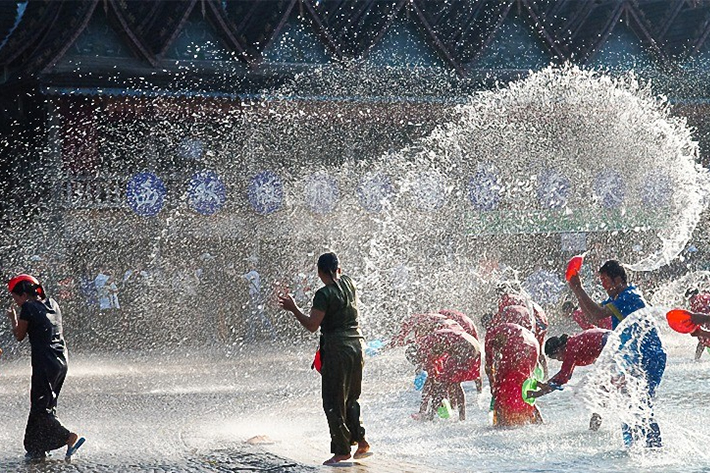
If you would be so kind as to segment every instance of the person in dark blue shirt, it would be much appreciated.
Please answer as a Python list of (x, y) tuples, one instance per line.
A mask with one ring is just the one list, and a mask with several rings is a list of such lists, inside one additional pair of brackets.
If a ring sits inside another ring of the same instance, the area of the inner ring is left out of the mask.
[(67, 446), (66, 456), (68, 460), (84, 442), (83, 438), (65, 428), (56, 416), (57, 400), (67, 374), (66, 344), (63, 337), (61, 312), (57, 303), (45, 295), (44, 290), (37, 279), (29, 275), (23, 274), (12, 279), (8, 284), (8, 288), (14, 301), (20, 308), (19, 318), (14, 308), (8, 309), (7, 313), (14, 335), (18, 341), (24, 340), (26, 336), (30, 338), (32, 371), (30, 412), (25, 432), (24, 444), (27, 460), (42, 460), (49, 451)]
[[(633, 426), (622, 424), (622, 431), (625, 444), (630, 447), (637, 439), (644, 438), (647, 447), (662, 447), (660, 429), (653, 416), (652, 403), (664, 372), (666, 363), (666, 353), (661, 343), (656, 325), (652, 321), (648, 324), (633, 323), (622, 325), (619, 329), (619, 351), (623, 353), (624, 363), (635, 368), (628, 371), (643, 377), (647, 392), (643, 401), (649, 416)], [(600, 304), (593, 301), (583, 287), (578, 274), (570, 278), (569, 284), (587, 318), (593, 323), (611, 316), (613, 329), (616, 330), (624, 319), (638, 310), (648, 306), (640, 291), (634, 286), (628, 283), (626, 271), (617, 260), (608, 260), (598, 271), (600, 282), (609, 297)]]

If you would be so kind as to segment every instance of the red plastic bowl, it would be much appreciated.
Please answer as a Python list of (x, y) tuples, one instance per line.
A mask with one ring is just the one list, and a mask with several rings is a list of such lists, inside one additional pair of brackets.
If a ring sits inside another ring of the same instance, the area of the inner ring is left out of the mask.
[(578, 255), (573, 257), (572, 257), (568, 263), (565, 275), (565, 279), (568, 281), (574, 276), (578, 274), (581, 269), (583, 262), (583, 255)]
[(691, 314), (689, 311), (681, 309), (671, 309), (666, 315), (667, 320), (669, 325), (674, 331), (685, 334), (691, 333), (698, 329), (699, 326), (691, 322)]

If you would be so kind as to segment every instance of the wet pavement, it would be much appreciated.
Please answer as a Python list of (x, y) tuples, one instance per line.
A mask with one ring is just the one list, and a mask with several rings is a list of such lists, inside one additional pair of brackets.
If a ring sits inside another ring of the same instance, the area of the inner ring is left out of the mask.
[(0, 466), (2, 472), (65, 473), (73, 472), (80, 473), (104, 473), (129, 472), (164, 473), (199, 473), (255, 472), (296, 473), (317, 471), (317, 468), (299, 464), (258, 449), (246, 447), (240, 449), (220, 450), (204, 454), (197, 455), (193, 458), (175, 460), (147, 461), (143, 462), (129, 459), (122, 464), (95, 462), (89, 454), (85, 457), (78, 457), (69, 462), (65, 461), (60, 451), (41, 462), (34, 462), (28, 463), (21, 459), (2, 462)]
[(262, 449), (245, 446), (239, 449), (220, 450), (173, 462), (165, 460), (153, 462), (129, 461), (123, 464), (103, 463), (94, 461), (90, 458), (77, 458), (69, 462), (65, 461), (61, 454), (56, 454), (41, 462), (7, 461), (0, 463), (1, 472), (54, 473), (115, 473), (119, 472), (158, 473), (219, 473), (242, 472), (298, 473), (321, 472), (356, 473), (372, 472), (383, 473), (432, 473), (439, 470), (429, 469), (420, 465), (397, 463), (390, 463), (385, 460), (371, 457), (366, 460), (343, 462), (335, 466), (322, 466), (304, 465), (276, 455)]
[[(64, 449), (58, 450), (42, 462), (24, 462), (22, 440), (28, 408), (30, 370), (28, 353), (16, 353), (0, 359), (0, 445), (0, 473), (20, 472), (47, 473), (82, 472), (102, 473), (129, 472), (171, 473), (216, 472), (270, 472), (299, 473), (334, 470), (320, 464), (329, 456), (327, 427), (320, 405), (320, 377), (309, 369), (311, 347), (266, 345), (167, 352), (97, 353), (71, 353), (69, 374), (59, 400), (58, 415), (66, 427), (86, 437), (87, 441), (69, 463), (64, 460)], [(356, 462), (344, 462), (335, 469), (339, 472), (426, 472), (421, 465), (407, 464), (381, 454)]]
[(657, 402), (657, 414), (667, 448), (655, 455), (623, 451), (618, 423), (609, 415), (597, 432), (588, 431), (589, 411), (583, 401), (587, 379), (594, 374), (593, 367), (580, 367), (566, 389), (538, 401), (546, 424), (515, 429), (495, 429), (490, 426), (489, 411), (490, 397), (485, 381), (483, 394), (477, 395), (473, 384), (464, 383), (468, 405), (466, 420), (435, 418), (433, 422), (416, 422), (409, 415), (418, 408), (421, 394), (413, 389), (413, 369), (400, 349), (367, 358), (362, 403), (364, 424), (375, 456), (333, 468), (320, 465), (330, 455), (328, 429), (321, 405), (319, 374), (309, 368), (317, 340), (299, 340), (289, 344), (131, 352), (101, 353), (71, 352), (69, 374), (59, 400), (58, 414), (65, 425), (87, 439), (71, 463), (63, 462), (63, 449), (43, 464), (24, 464), (22, 442), (28, 408), (30, 369), (29, 353), (3, 353), (0, 364), (0, 473), (129, 472), (273, 472), (296, 473), (314, 472), (381, 473), (514, 472), (529, 470), (564, 473), (572, 469), (597, 473), (662, 471), (676, 473), (706, 473), (710, 455), (703, 447), (710, 442), (707, 413), (696, 406), (704, 405), (710, 373), (710, 359), (706, 355), (700, 363), (692, 361), (696, 341), (690, 337), (669, 337), (669, 362)]

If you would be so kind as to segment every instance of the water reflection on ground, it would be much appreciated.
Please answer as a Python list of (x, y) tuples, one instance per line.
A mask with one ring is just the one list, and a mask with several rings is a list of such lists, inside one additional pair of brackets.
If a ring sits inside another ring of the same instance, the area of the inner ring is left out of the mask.
[[(140, 352), (113, 355), (72, 353), (69, 376), (60, 399), (59, 414), (65, 424), (89, 439), (71, 466), (58, 461), (32, 468), (22, 464), (22, 438), (27, 411), (30, 368), (28, 357), (0, 359), (0, 443), (0, 471), (125, 471), (129, 469), (149, 471), (308, 471), (328, 456), (329, 442), (325, 418), (321, 411), (319, 374), (309, 369), (312, 347), (259, 344), (238, 348), (196, 349), (167, 354)], [(665, 339), (670, 353), (667, 371), (660, 389), (656, 411), (666, 447), (657, 452), (623, 450), (618, 422), (606, 418), (599, 432), (588, 431), (589, 412), (583, 404), (580, 381), (587, 368), (579, 368), (568, 388), (537, 401), (547, 423), (513, 430), (494, 430), (489, 423), (487, 386), (484, 381), (484, 394), (478, 396), (473, 385), (467, 385), (468, 421), (440, 420), (429, 423), (417, 423), (409, 417), (418, 407), (419, 395), (412, 386), (413, 371), (399, 348), (367, 359), (363, 414), (369, 438), (378, 455), (368, 470), (407, 471), (411, 465), (419, 465), (422, 471), (533, 471), (564, 472), (574, 468), (583, 471), (701, 471), (710, 461), (706, 429), (710, 416), (705, 404), (710, 356), (698, 363), (692, 362), (695, 340), (667, 333)], [(256, 446), (244, 443), (257, 436)]]

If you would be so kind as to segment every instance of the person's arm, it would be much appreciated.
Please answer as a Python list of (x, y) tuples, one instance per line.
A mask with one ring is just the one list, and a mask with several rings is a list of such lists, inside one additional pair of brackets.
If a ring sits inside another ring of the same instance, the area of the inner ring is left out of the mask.
[(691, 322), (694, 324), (699, 325), (707, 323), (710, 323), (710, 315), (701, 313), (691, 312)]
[(27, 334), (28, 322), (24, 320), (19, 319), (14, 307), (10, 307), (7, 311), (7, 315), (10, 321), (12, 331), (15, 337), (19, 341), (23, 341)]
[(612, 311), (609, 307), (603, 306), (595, 302), (587, 293), (582, 286), (581, 281), (578, 275), (576, 275), (569, 279), (569, 286), (577, 299), (580, 307), (584, 313), (590, 320), (594, 322), (602, 320), (613, 315)]
[(539, 382), (537, 385), (537, 390), (534, 391), (530, 390), (527, 391), (527, 396), (531, 398), (538, 398), (556, 390), (560, 389), (560, 386), (553, 383), (547, 383)]
[(548, 383), (538, 382), (536, 391), (528, 391), (528, 396), (530, 397), (537, 398), (556, 390), (561, 390), (563, 385), (567, 383), (571, 377), (575, 367), (575, 364), (571, 356), (565, 356), (560, 371), (555, 375), (546, 382)]
[(282, 309), (292, 312), (301, 325), (311, 332), (316, 332), (320, 326), (325, 315), (325, 311), (318, 310), (312, 308), (309, 315), (304, 314), (296, 304), (293, 298), (289, 293), (284, 295), (279, 295), (279, 304)]
[(694, 337), (701, 338), (710, 338), (710, 331), (707, 330), (699, 327), (693, 332), (690, 335)]

